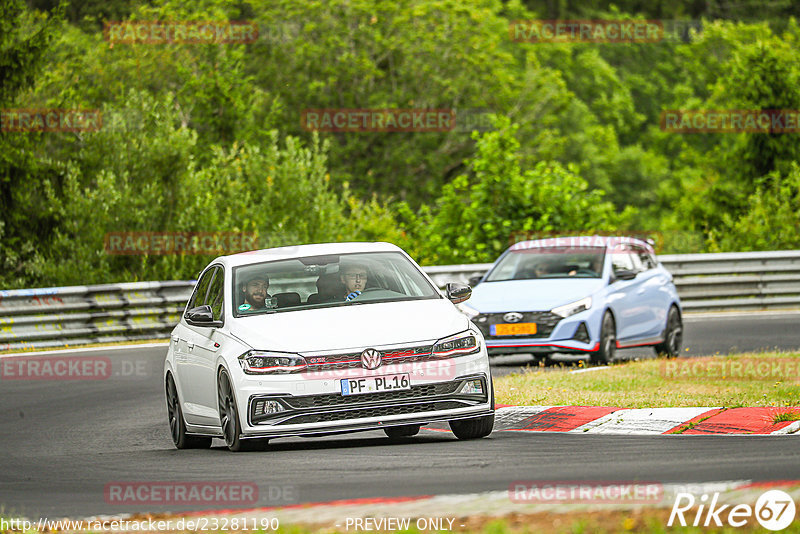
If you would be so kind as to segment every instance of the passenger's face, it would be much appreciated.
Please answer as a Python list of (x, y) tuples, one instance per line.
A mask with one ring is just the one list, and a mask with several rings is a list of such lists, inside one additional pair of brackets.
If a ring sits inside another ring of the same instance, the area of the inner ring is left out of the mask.
[(360, 268), (354, 268), (346, 270), (340, 277), (342, 282), (345, 286), (348, 293), (356, 291), (363, 291), (365, 287), (367, 274), (366, 269)]
[(252, 280), (247, 283), (244, 289), (245, 295), (245, 300), (254, 307), (263, 307), (266, 299), (269, 282), (262, 279), (255, 279), (257, 280)]

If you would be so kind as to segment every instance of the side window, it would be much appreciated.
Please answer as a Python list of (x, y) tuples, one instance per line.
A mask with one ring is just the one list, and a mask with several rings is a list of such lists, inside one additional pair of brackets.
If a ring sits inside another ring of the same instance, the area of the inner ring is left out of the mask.
[(201, 277), (195, 287), (194, 291), (187, 307), (187, 310), (202, 305), (206, 302), (206, 296), (214, 274), (217, 269), (213, 268), (207, 270)]
[(629, 247), (625, 245), (619, 245), (612, 251), (612, 263), (613, 271), (616, 272), (622, 270), (628, 270), (635, 271), (636, 269), (631, 255), (629, 251)]
[(645, 271), (646, 267), (643, 264), (637, 251), (633, 250), (629, 253), (634, 266), (634, 270), (638, 272)]
[(647, 270), (655, 268), (656, 266), (655, 262), (652, 257), (648, 251), (640, 247), (634, 247), (634, 252), (640, 262), (642, 266), (642, 270)]
[(216, 274), (211, 284), (205, 303), (211, 306), (212, 310), (213, 318), (216, 321), (221, 321), (222, 317), (224, 292), (224, 271), (220, 266), (215, 269)]

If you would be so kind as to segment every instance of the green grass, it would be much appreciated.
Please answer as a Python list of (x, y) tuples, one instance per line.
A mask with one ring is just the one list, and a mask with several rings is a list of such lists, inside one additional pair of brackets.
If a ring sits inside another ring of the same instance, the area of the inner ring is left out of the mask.
[[(570, 373), (575, 368), (550, 369), (534, 368), (495, 379), (496, 401), (501, 404), (526, 405), (578, 405), (629, 408), (715, 406), (728, 408), (745, 406), (800, 407), (800, 352), (766, 352), (740, 354), (721, 357), (683, 358), (673, 360), (653, 359), (641, 361), (623, 362), (590, 372)], [(780, 375), (768, 380), (725, 376), (718, 371), (721, 365), (738, 364), (743, 370), (762, 363), (780, 366)], [(711, 370), (692, 377), (690, 373), (679, 373), (694, 364), (698, 368)], [(788, 415), (776, 414), (776, 417), (799, 417), (795, 411)]]
[(775, 415), (773, 419), (773, 423), (777, 423), (791, 421), (796, 421), (800, 420), (800, 413), (791, 411), (787, 412), (782, 412)]

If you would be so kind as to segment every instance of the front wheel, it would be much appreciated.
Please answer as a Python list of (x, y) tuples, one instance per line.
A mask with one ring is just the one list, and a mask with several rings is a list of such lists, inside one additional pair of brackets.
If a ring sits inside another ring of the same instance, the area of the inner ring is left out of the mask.
[(678, 357), (682, 344), (682, 321), (679, 313), (676, 307), (672, 306), (669, 312), (665, 332), (664, 341), (654, 347), (657, 355), (661, 357), (672, 358)]
[[(491, 415), (465, 419), (449, 421), (449, 425), (451, 430), (458, 439), (463, 440), (477, 439), (485, 437), (491, 434), (494, 424), (495, 416), (493, 412)], [(491, 407), (494, 412), (495, 409), (495, 396), (494, 391), (493, 378), (490, 376), (492, 394), (491, 397)]]
[(168, 374), (166, 382), (166, 399), (168, 414), (168, 418), (172, 440), (177, 449), (189, 449), (210, 448), (212, 440), (210, 437), (194, 436), (188, 435), (185, 424), (176, 387), (172, 376)]
[(238, 412), (229, 377), (225, 371), (221, 371), (218, 380), (218, 400), (221, 426), (225, 442), (230, 451), (239, 452), (263, 449), (268, 443), (268, 439), (241, 439), (241, 427)]
[(482, 438), (488, 436), (493, 430), (495, 416), (492, 413), (491, 415), (473, 418), (458, 420), (454, 420), (449, 422), (450, 427), (455, 436), (461, 440), (465, 440)]
[(614, 359), (616, 348), (616, 329), (613, 315), (607, 310), (603, 317), (601, 327), (599, 347), (597, 351), (590, 353), (590, 359), (592, 363), (600, 364), (601, 363), (608, 364)]

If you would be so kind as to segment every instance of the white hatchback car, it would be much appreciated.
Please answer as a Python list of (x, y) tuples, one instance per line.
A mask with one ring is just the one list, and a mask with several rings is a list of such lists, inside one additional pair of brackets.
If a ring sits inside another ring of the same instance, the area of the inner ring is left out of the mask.
[(467, 285), (447, 284), (445, 297), (406, 252), (389, 243), (338, 243), (267, 249), (217, 258), (202, 272), (181, 320), (172, 333), (163, 371), (171, 436), (177, 448), (210, 447), (212, 437), (222, 438), (232, 451), (257, 448), (273, 437), (317, 435), (379, 429), (394, 438), (414, 436), (423, 424), (446, 421), (460, 440), (489, 436), (494, 422), (494, 393), (485, 343), (481, 332), (453, 305), (469, 298), (471, 291)]

